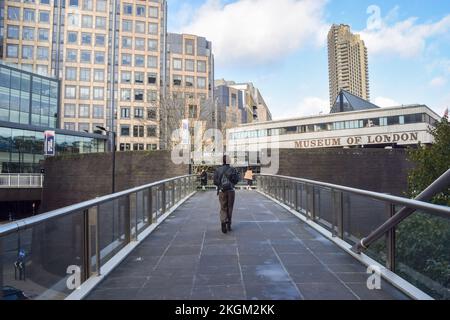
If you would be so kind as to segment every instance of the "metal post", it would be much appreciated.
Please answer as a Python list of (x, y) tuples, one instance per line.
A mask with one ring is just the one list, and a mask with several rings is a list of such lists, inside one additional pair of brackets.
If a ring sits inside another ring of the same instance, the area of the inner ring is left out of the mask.
[[(83, 254), (83, 263), (82, 278), (83, 282), (87, 280), (91, 275), (90, 260), (91, 260), (90, 247), (89, 226), (89, 211), (84, 209), (83, 214), (83, 249), (84, 247)], [(1, 257), (1, 252), (0, 255)]]
[(174, 206), (175, 204), (175, 181), (172, 181), (171, 185), (172, 183), (171, 198), (171, 205)]
[(125, 219), (124, 223), (125, 227), (125, 241), (126, 243), (130, 243), (131, 241), (131, 217), (130, 202), (130, 198), (128, 194), (125, 198), (126, 201), (125, 202), (124, 211), (125, 209), (124, 215)]
[(162, 209), (162, 213), (163, 215), (166, 211), (166, 187), (164, 182), (161, 186), (162, 192), (161, 199)]
[(295, 193), (294, 198), (295, 196), (294, 201), (294, 207), (295, 211), (299, 211), (298, 208), (299, 208), (298, 205), (298, 183), (294, 183), (294, 195)]
[(112, 192), (114, 195), (115, 191), (115, 175), (116, 157), (116, 134), (113, 130), (112, 132), (113, 147), (112, 154)]
[[(394, 272), (395, 272), (395, 254), (396, 250), (395, 245), (395, 232), (396, 228), (394, 227), (387, 232), (386, 242), (387, 241), (386, 263), (386, 267), (390, 270)], [(394, 216), (395, 214), (395, 205), (393, 204), (388, 204), (386, 209), (388, 214), (390, 218)]]
[(333, 236), (336, 237), (343, 239), (344, 234), (343, 227), (343, 196), (342, 192), (336, 190), (332, 190), (332, 199), (334, 218), (334, 225), (332, 229)]
[(1, 236), (0, 239), (0, 288), (3, 288), (4, 284), (3, 277), (3, 241)]

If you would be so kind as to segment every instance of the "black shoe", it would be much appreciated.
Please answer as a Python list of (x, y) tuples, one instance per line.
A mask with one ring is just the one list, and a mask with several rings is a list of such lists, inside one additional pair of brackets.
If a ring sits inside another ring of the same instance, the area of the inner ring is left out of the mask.
[(221, 226), (222, 231), (225, 235), (227, 232), (227, 230), (226, 223), (222, 223)]
[(227, 229), (230, 233), (232, 231), (231, 224), (232, 223), (227, 223)]

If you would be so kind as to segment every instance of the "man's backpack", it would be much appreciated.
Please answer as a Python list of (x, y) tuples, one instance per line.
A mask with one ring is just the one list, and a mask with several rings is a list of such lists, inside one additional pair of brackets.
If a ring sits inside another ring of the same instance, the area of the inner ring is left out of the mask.
[(228, 191), (233, 190), (234, 186), (239, 180), (239, 178), (235, 169), (231, 167), (230, 167), (226, 169), (226, 170), (222, 175), (220, 183), (220, 190), (224, 191)]

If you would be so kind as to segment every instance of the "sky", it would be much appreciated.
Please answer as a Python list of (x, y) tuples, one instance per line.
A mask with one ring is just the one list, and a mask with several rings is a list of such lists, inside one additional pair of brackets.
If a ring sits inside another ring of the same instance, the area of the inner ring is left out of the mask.
[(275, 119), (329, 113), (328, 65), (326, 36), (331, 25), (343, 23), (351, 25), (352, 32), (360, 34), (368, 49), (370, 92), (371, 101), (382, 107), (406, 104), (426, 104), (441, 116), (450, 104), (450, 0), (445, 0), (273, 0), (168, 0), (168, 31), (194, 34), (205, 37), (212, 42), (215, 59), (215, 79), (233, 80), (237, 82), (251, 82), (259, 88)]

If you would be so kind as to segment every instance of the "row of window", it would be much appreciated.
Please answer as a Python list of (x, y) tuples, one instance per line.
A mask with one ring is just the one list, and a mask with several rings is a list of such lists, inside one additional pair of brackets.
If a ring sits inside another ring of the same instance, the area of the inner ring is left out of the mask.
[(282, 135), (303, 133), (340, 130), (348, 129), (369, 128), (367, 127), (384, 126), (418, 123), (423, 123), (434, 124), (435, 120), (428, 115), (423, 113), (418, 114), (412, 114), (399, 116), (395, 116), (376, 118), (357, 120), (345, 121), (326, 123), (306, 125), (294, 126), (279, 128), (247, 131), (241, 132), (233, 133), (231, 137), (233, 139), (241, 139), (254, 138), (278, 135)]
[(45, 42), (49, 41), (49, 29), (47, 28), (38, 28), (37, 31), (37, 36), (36, 33), (36, 28), (23, 26), (22, 29), (22, 33), (20, 33), (20, 27), (16, 25), (8, 25), (7, 28), (7, 37), (8, 39), (17, 40), (20, 38), (23, 40), (32, 41), (37, 40), (40, 42)]
[[(134, 15), (138, 17), (147, 17), (147, 13), (145, 12), (148, 12), (148, 17), (157, 19), (159, 16), (159, 8), (154, 6), (150, 6), (148, 7), (142, 4), (138, 4), (134, 5), (129, 3), (124, 3), (122, 8), (124, 9), (122, 11), (123, 15)], [(72, 1), (77, 1), (75, 0), (69, 0)]]
[[(67, 85), (65, 87), (65, 98), (70, 99), (90, 100), (91, 98), (91, 87), (83, 86), (79, 86), (78, 89), (78, 98), (77, 95), (77, 86)], [(105, 96), (104, 94), (105, 88), (103, 87), (93, 87), (92, 90), (92, 99), (97, 100), (104, 100)]]
[[(172, 79), (173, 86), (180, 86), (189, 87), (201, 89), (206, 89), (207, 87), (207, 82), (206, 77), (201, 77), (187, 76), (177, 75), (173, 74)], [(184, 79), (184, 86), (183, 83), (183, 77)], [(195, 81), (196, 78), (196, 83)]]
[[(93, 17), (94, 16), (88, 15), (81, 15), (81, 27), (86, 28), (93, 28), (101, 30), (106, 30), (107, 20), (107, 18), (103, 16), (99, 16)], [(80, 27), (80, 15), (76, 13), (69, 13), (67, 18), (68, 26), (71, 27)], [(94, 19), (95, 17), (95, 25), (94, 23)]]
[[(144, 151), (144, 144), (140, 144), (136, 143), (132, 144), (126, 143), (121, 143), (119, 148), (121, 152), (122, 151), (132, 151), (130, 150), (139, 151)], [(157, 144), (147, 144), (146, 146), (146, 150), (151, 151), (157, 150)], [(130, 148), (132, 147), (133, 149)]]
[[(21, 50), (20, 56), (22, 59), (39, 60), (49, 60), (49, 48), (40, 46), (36, 47), (27, 45), (22, 45)], [(7, 44), (6, 49), (6, 56), (9, 58), (19, 58), (19, 45), (15, 44)]]
[[(207, 72), (206, 61), (200, 60), (198, 60), (195, 64), (195, 60), (189, 59), (185, 59), (184, 62), (184, 70), (186, 71), (193, 72), (197, 71), (198, 72), (205, 73)], [(172, 62), (173, 70), (183, 70), (183, 59), (173, 58), (173, 64)], [(197, 65), (197, 70), (195, 70), (195, 65)]]
[[(78, 107), (78, 118), (86, 118), (103, 119), (104, 117), (104, 106), (102, 105), (93, 105), (92, 107), (88, 104), (79, 104)], [(65, 104), (64, 107), (64, 117), (69, 118), (77, 118), (77, 116), (76, 112), (77, 108), (75, 104)], [(92, 113), (91, 115), (91, 111), (92, 109)]]
[[(154, 39), (147, 39), (138, 37), (132, 38), (133, 37), (122, 37), (121, 47), (124, 49), (132, 49), (141, 51), (145, 51), (146, 49), (145, 45), (147, 41), (147, 47), (148, 51), (157, 51), (158, 49), (158, 40)], [(133, 44), (133, 40), (134, 38), (134, 47)]]
[[(93, 2), (94, 4), (94, 0), (69, 0), (69, 7), (79, 7), (80, 4), (82, 4), (81, 7), (84, 10), (89, 11), (93, 11), (94, 7)], [(96, 0), (95, 3), (95, 8), (97, 12), (106, 12), (107, 6), (107, 0)]]
[[(132, 126), (128, 125), (121, 125), (120, 128), (120, 136), (124, 137), (128, 137), (132, 135), (134, 137), (142, 138), (146, 136), (144, 134), (145, 128), (145, 127), (140, 125), (136, 125)], [(157, 137), (158, 135), (158, 127), (155, 125), (147, 125), (146, 128), (147, 133), (146, 137), (153, 138)], [(130, 131), (131, 129), (132, 127), (132, 132)]]
[[(122, 20), (122, 32), (137, 33), (142, 33), (140, 34), (146, 33), (145, 26), (145, 22), (140, 21), (124, 20), (126, 19)], [(159, 28), (157, 23), (149, 22), (147, 30), (148, 34), (153, 35), (158, 35), (158, 30)]]
[[(146, 109), (146, 116), (148, 120), (152, 120), (156, 121), (157, 119), (157, 108), (153, 107), (150, 107)], [(131, 119), (131, 110), (133, 110), (129, 107), (121, 107), (120, 110), (120, 118), (123, 119)], [(145, 109), (142, 107), (136, 107), (134, 108), (133, 109), (134, 113), (133, 114), (135, 119), (144, 119), (145, 115)]]
[[(97, 82), (104, 82), (105, 78), (105, 70), (103, 69), (80, 68), (79, 69), (75, 67), (66, 67), (65, 72), (65, 80), (74, 81), (78, 80), (79, 81), (83, 81), (90, 82), (92, 78), (96, 83)], [(92, 73), (93, 73), (93, 77), (92, 77)]]
[[(20, 21), (34, 23), (38, 22), (41, 23), (46, 23), (46, 24), (50, 22), (50, 11), (44, 10), (38, 10), (37, 15), (35, 9), (27, 8), (23, 8), (22, 15), (21, 14), (21, 8), (17, 7), (9, 6), (7, 12), (7, 16), (8, 20), (15, 21)], [(37, 17), (37, 22), (36, 20)]]
[(158, 93), (156, 90), (152, 90), (136, 89), (133, 90), (128, 88), (121, 89), (120, 96), (121, 101), (132, 101), (132, 100), (136, 102), (145, 102), (145, 92), (147, 92), (147, 98), (146, 102), (150, 103), (155, 102), (157, 102), (158, 98)]
[(64, 129), (66, 130), (84, 132), (99, 133), (100, 129), (96, 128), (99, 127), (104, 127), (104, 123), (96, 123), (92, 124), (92, 128), (90, 123), (77, 123), (79, 124), (72, 122), (65, 122), (64, 125)]

